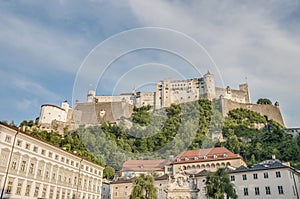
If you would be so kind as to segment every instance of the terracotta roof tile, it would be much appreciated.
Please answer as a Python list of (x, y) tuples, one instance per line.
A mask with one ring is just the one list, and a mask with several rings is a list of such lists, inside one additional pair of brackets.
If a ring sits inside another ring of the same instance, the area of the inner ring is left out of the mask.
[(226, 159), (230, 159), (241, 158), (241, 156), (233, 153), (224, 147), (218, 147), (214, 148), (202, 149), (192, 150), (188, 150), (183, 152), (175, 157), (173, 161), (173, 164), (178, 164), (190, 162), (210, 161), (215, 160)]
[(125, 171), (162, 171), (164, 170), (164, 166), (169, 162), (165, 160), (129, 160), (123, 163), (122, 171), (124, 172)]

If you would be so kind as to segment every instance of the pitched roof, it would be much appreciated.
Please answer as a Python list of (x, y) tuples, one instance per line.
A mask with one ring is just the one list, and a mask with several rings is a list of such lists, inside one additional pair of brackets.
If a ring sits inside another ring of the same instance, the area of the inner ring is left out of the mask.
[(166, 165), (168, 161), (166, 160), (129, 160), (123, 163), (122, 171), (124, 172), (125, 171), (162, 171), (164, 170), (164, 166)]
[(286, 165), (278, 160), (274, 159), (276, 160), (271, 159), (273, 160), (267, 160), (262, 162), (258, 164), (256, 164), (251, 167), (246, 167), (242, 166), (234, 170), (230, 171), (231, 173), (246, 172), (262, 170), (276, 169), (283, 168), (289, 168), (294, 169), (291, 167)]
[(200, 149), (192, 150), (188, 150), (181, 153), (175, 157), (172, 163), (173, 164), (191, 163), (194, 162), (202, 162), (218, 160), (231, 159), (235, 159), (240, 158), (241, 160), (241, 156), (239, 154), (235, 154), (230, 151), (224, 147), (215, 147), (217, 148)]

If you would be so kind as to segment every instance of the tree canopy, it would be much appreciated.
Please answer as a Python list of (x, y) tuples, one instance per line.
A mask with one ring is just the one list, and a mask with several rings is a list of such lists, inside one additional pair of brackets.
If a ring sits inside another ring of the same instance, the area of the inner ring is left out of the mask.
[(133, 188), (130, 197), (130, 199), (156, 199), (157, 195), (157, 189), (154, 185), (154, 178), (150, 175), (141, 174), (140, 176), (135, 179), (133, 183)]
[(229, 175), (228, 174), (225, 170), (224, 168), (219, 168), (216, 172), (212, 172), (207, 175), (205, 184), (206, 186), (206, 195), (208, 198), (217, 199), (224, 199), (225, 197), (229, 199), (229, 198), (236, 199), (237, 197), (236, 190), (235, 192), (234, 186), (230, 181)]
[(272, 104), (271, 100), (267, 98), (259, 98), (257, 102), (257, 104)]

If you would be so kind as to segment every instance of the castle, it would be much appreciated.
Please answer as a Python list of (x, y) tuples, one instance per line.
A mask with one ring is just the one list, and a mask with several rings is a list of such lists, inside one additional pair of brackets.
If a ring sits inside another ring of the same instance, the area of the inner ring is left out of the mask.
[(215, 82), (214, 75), (209, 72), (201, 78), (196, 78), (185, 80), (178, 80), (172, 81), (171, 79), (167, 79), (160, 81), (156, 83), (156, 92), (140, 92), (126, 93), (116, 96), (96, 96), (95, 91), (91, 90), (88, 92), (87, 99), (88, 103), (94, 102), (98, 103), (111, 102), (126, 102), (134, 106), (139, 107), (150, 105), (150, 106), (154, 107), (155, 110), (168, 107), (172, 104), (179, 104), (194, 101), (201, 99), (205, 99), (212, 100), (222, 98), (228, 99), (232, 101), (245, 104), (250, 102), (250, 96), (248, 86), (247, 84), (239, 84), (239, 90), (230, 89), (230, 87), (224, 88), (215, 87)]
[(229, 111), (238, 108), (243, 108), (257, 112), (269, 119), (272, 119), (284, 126), (284, 122), (279, 108), (279, 104), (272, 105), (268, 104), (264, 105), (258, 104), (251, 104), (248, 83), (240, 84), (238, 90), (233, 89), (228, 86), (225, 88), (216, 87), (215, 82), (214, 75), (209, 72), (202, 77), (185, 80), (176, 80), (166, 79), (156, 83), (156, 90), (153, 92), (139, 92), (125, 93), (115, 96), (97, 96), (95, 91), (93, 90), (88, 91), (87, 98), (87, 102), (79, 103), (77, 101), (73, 110), (65, 100), (60, 108), (54, 105), (42, 105), (39, 123), (41, 127), (50, 129), (54, 125), (60, 131), (65, 127), (69, 127), (69, 129), (75, 129), (79, 127), (79, 125), (97, 125), (106, 121), (115, 122), (122, 117), (129, 118), (133, 111), (133, 107), (140, 107), (150, 105), (155, 110), (169, 107), (173, 104), (178, 104), (195, 101), (201, 99), (215, 100), (219, 102), (223, 116), (227, 115)]

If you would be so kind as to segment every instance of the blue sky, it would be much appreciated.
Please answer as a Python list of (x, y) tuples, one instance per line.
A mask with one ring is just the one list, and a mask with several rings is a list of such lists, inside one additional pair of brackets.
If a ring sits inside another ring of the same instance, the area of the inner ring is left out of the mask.
[[(109, 0), (54, 0), (50, 1), (32, 0), (2, 0), (0, 4), (0, 85), (1, 91), (0, 120), (13, 120), (17, 123), (38, 117), (41, 105), (47, 103), (59, 105), (65, 99), (71, 102), (77, 75), (84, 60), (95, 47), (112, 36), (134, 28), (151, 27), (158, 27), (172, 29), (186, 34), (202, 45), (210, 55), (218, 67), (219, 75), (223, 81), (218, 81), (218, 86), (229, 85), (233, 88), (237, 88), (239, 83), (247, 81), (250, 87), (252, 102), (256, 102), (259, 97), (269, 97), (273, 102), (279, 101), (283, 116), (288, 127), (300, 127), (300, 108), (299, 104), (300, 94), (300, 4), (299, 0), (241, 1), (208, 1), (194, 0), (186, 1), (174, 0), (170, 1), (154, 0), (150, 1), (134, 0), (113, 1)], [(190, 67), (181, 59), (167, 52), (149, 49), (130, 53), (113, 63), (97, 84), (89, 84), (92, 89), (96, 88), (98, 94), (107, 94), (130, 91), (134, 88), (146, 86), (161, 78), (193, 77), (200, 75), (184, 68)], [(199, 68), (203, 74), (208, 70), (216, 72), (208, 62), (199, 63)], [(77, 98), (81, 101), (85, 100), (86, 90), (82, 90)], [(138, 66), (133, 74), (128, 73), (130, 66)], [(184, 46), (179, 39), (172, 45)], [(124, 81), (116, 86), (116, 82), (126, 76)], [(166, 66), (177, 69), (170, 72)]]

